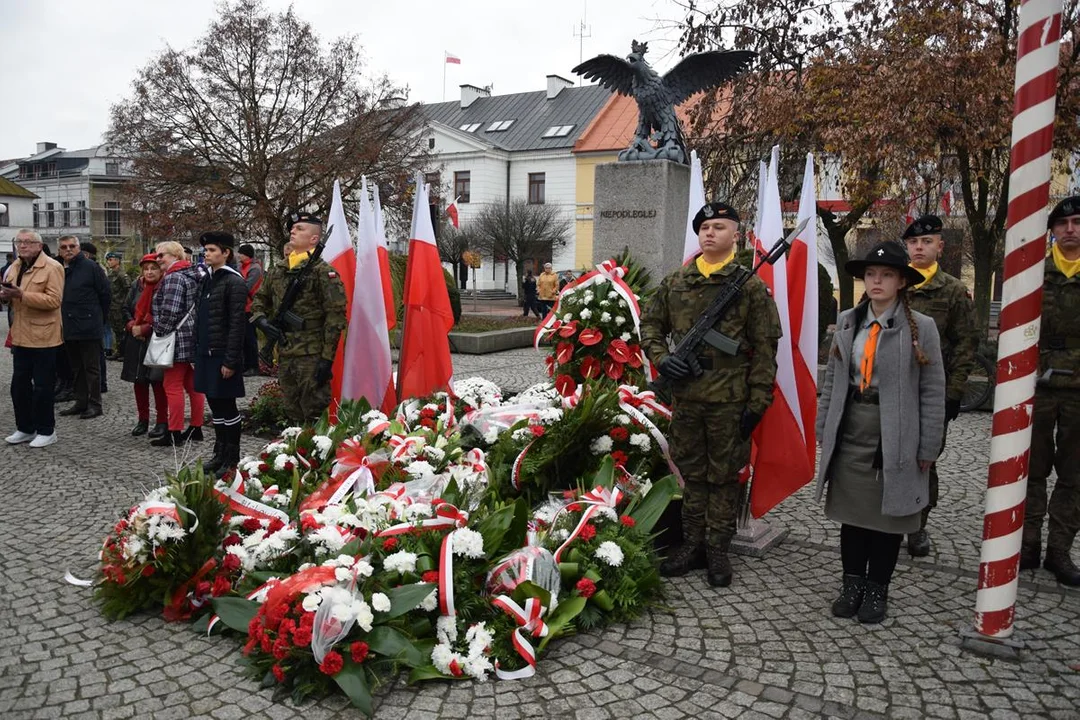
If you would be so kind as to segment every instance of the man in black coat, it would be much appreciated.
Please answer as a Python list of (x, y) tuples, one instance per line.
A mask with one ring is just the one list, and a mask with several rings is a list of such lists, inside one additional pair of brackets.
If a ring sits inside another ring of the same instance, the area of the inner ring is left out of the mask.
[(65, 282), (61, 308), (64, 344), (74, 379), (74, 405), (59, 414), (64, 415), (77, 415), (83, 420), (102, 415), (101, 390), (101, 358), (103, 351), (103, 331), (111, 301), (110, 287), (103, 268), (81, 253), (79, 238), (68, 235), (58, 239), (59, 253), (65, 264)]

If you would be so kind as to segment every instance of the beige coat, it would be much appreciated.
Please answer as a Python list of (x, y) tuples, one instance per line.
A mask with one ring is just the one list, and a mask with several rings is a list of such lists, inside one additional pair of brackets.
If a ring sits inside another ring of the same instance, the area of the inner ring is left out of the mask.
[[(63, 266), (42, 252), (25, 273), (19, 286), (23, 293), (22, 297), (10, 301), (13, 308), (11, 331), (12, 344), (17, 347), (32, 348), (46, 348), (59, 346), (63, 343), (62, 336), (61, 305), (65, 278)], [(23, 261), (18, 258), (9, 268), (3, 282), (17, 283)]]
[(553, 272), (542, 272), (537, 279), (538, 296), (540, 300), (549, 301), (553, 301), (558, 298), (559, 288), (559, 276)]

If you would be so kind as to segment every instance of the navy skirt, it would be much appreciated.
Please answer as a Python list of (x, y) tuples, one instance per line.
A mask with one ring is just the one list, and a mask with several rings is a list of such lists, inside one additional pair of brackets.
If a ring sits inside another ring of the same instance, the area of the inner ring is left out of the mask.
[(221, 369), (224, 358), (199, 355), (196, 359), (194, 369), (194, 386), (196, 391), (212, 398), (239, 398), (245, 396), (245, 391), (242, 368), (236, 371), (231, 378), (226, 379), (221, 376)]

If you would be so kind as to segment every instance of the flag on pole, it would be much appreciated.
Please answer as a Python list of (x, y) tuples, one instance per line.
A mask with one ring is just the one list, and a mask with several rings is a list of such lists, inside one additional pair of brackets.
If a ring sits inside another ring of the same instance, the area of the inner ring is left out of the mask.
[(382, 209), (378, 185), (376, 182), (372, 187), (373, 193), (374, 207), (376, 226), (376, 234), (381, 280), (388, 330), (393, 329), (396, 325), (396, 308), (393, 293), (392, 277), (390, 271), (388, 241), (385, 229), (385, 220)]
[(358, 239), (355, 262), (355, 280), (348, 331), (345, 340), (345, 368), (342, 385), (342, 400), (365, 398), (372, 408), (377, 408), (387, 413), (393, 409), (396, 401), (392, 375), (393, 371), (382, 287), (378, 248), (378, 237), (375, 211), (369, 198), (367, 180), (363, 177), (359, 213)]
[(953, 200), (953, 185), (951, 181), (949, 181), (946, 187), (946, 189), (941, 199), (941, 208), (945, 216), (951, 216)]
[(449, 389), (452, 375), (452, 366), (448, 336), (454, 320), (431, 219), (427, 187), (417, 173), (411, 232), (404, 291), (405, 310), (398, 375), (398, 390), (401, 398), (418, 398)]
[(693, 229), (693, 220), (697, 213), (705, 204), (705, 197), (702, 166), (696, 150), (691, 150), (691, 169), (686, 232), (684, 246), (683, 265), (689, 264), (700, 252), (698, 236)]
[[(349, 231), (342, 201), (339, 182), (335, 179), (328, 222), (332, 229), (322, 256), (336, 271), (344, 286), (346, 298), (346, 318), (348, 323), (350, 316), (354, 286), (356, 266), (356, 257)], [(330, 417), (332, 421), (336, 419), (336, 411), (341, 399), (342, 381), (344, 374), (344, 363), (345, 337), (338, 344), (332, 371)]]
[(455, 229), (459, 229), (459, 215), (457, 206), (458, 198), (455, 198), (453, 202), (446, 208), (446, 214), (449, 218), (452, 225)]
[(909, 201), (905, 217), (905, 225), (909, 225), (914, 222), (917, 216), (917, 197), (913, 195)]
[(818, 342), (819, 327), (816, 189), (813, 154), (807, 153), (797, 223), (808, 218), (806, 228), (793, 244), (787, 260), (788, 294), (790, 312), (791, 342), (794, 349), (795, 376), (809, 468), (813, 470), (816, 458), (816, 429)]
[[(778, 343), (777, 372), (774, 387), (774, 399), (753, 434), (752, 462), (754, 473), (750, 494), (750, 510), (753, 517), (759, 517), (807, 483), (813, 477), (813, 466), (808, 461), (795, 375), (788, 294), (786, 258), (782, 256), (773, 266), (762, 266), (760, 274), (771, 290), (778, 309), (783, 334)], [(776, 240), (784, 235), (780, 197), (778, 188), (779, 146), (774, 146), (759, 218), (760, 230), (756, 242), (758, 253), (765, 255)]]
[(445, 60), (446, 64), (453, 64), (460, 65), (462, 60), (458, 57), (448, 52), (445, 52)]

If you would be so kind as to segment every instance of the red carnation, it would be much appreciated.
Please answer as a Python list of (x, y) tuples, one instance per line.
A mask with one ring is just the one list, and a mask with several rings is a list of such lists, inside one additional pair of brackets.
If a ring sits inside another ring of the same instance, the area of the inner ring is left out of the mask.
[(295, 467), (295, 464), (291, 461), (287, 461), (284, 465), (284, 470), (288, 471), (292, 471)]
[(258, 469), (259, 472), (262, 473), (268, 472), (270, 469), (269, 465), (264, 462), (259, 464)]
[(629, 432), (623, 427), (619, 426), (611, 429), (609, 433), (611, 439), (619, 442), (628, 440)]
[(261, 633), (262, 623), (261, 615), (257, 614), (249, 622), (248, 630), (249, 636), (256, 637)]
[(149, 577), (154, 574), (155, 568), (151, 565), (147, 565), (142, 568), (141, 575), (144, 577)]
[(575, 499), (576, 495), (575, 491), (567, 489), (563, 493), (563, 498), (569, 500)]
[(281, 530), (285, 527), (285, 523), (278, 518), (275, 518), (270, 520), (267, 530), (268, 530), (268, 533), (275, 533)]
[(242, 654), (245, 656), (249, 656), (254, 649), (257, 643), (257, 638), (251, 636), (244, 645), (242, 649)]
[(568, 323), (561, 325), (558, 330), (558, 335), (563, 338), (571, 338), (577, 331), (579, 323), (577, 320), (573, 320)]
[(344, 662), (342, 656), (336, 651), (331, 650), (326, 655), (319, 667), (320, 671), (325, 674), (333, 676), (342, 670)]
[(592, 328), (587, 328), (581, 332), (578, 339), (581, 344), (587, 346), (593, 346), (599, 343), (603, 340), (603, 334), (600, 330)]
[(352, 660), (357, 663), (363, 663), (369, 653), (369, 647), (367, 643), (362, 641), (352, 642), (350, 646), (350, 652)]
[(267, 654), (271, 654), (273, 649), (273, 644), (268, 635), (264, 633), (259, 638), (259, 647), (262, 652)]
[(618, 338), (611, 341), (607, 348), (607, 354), (616, 362), (625, 364), (629, 362), (631, 354), (629, 346), (624, 340)]
[(629, 458), (625, 452), (619, 451), (615, 451), (611, 453), (612, 459), (617, 467), (621, 467), (625, 465), (626, 462), (628, 462)]
[(295, 622), (289, 618), (285, 618), (278, 627), (278, 632), (279, 636), (287, 638), (294, 632), (297, 626)]
[(230, 573), (240, 569), (241, 565), (241, 559), (236, 555), (228, 552), (223, 559), (221, 567), (224, 572)]
[(275, 678), (278, 683), (283, 683), (285, 680), (285, 673), (283, 669), (280, 664), (276, 664), (272, 666), (271, 670)]
[(425, 407), (420, 411), (420, 416), (426, 418), (436, 418), (436, 412), (434, 408)]
[(439, 579), (439, 572), (436, 570), (430, 570), (423, 573), (421, 578), (423, 582), (428, 583), (437, 583)]
[(604, 361), (603, 364), (604, 373), (613, 380), (618, 380), (622, 378), (624, 371), (624, 364), (610, 359)]
[(231, 592), (232, 586), (231, 581), (226, 577), (222, 575), (218, 575), (215, 579), (212, 586), (211, 593), (214, 597), (219, 597), (228, 593)]
[(559, 394), (565, 397), (573, 395), (577, 388), (577, 384), (571, 376), (564, 374), (558, 376), (555, 381), (555, 388)]
[(595, 538), (596, 534), (596, 528), (590, 522), (582, 527), (579, 536), (583, 541), (588, 542)]
[(253, 517), (249, 517), (243, 521), (241, 527), (245, 532), (252, 533), (260, 529), (261, 528), (261, 524), (259, 520)]
[(582, 578), (576, 583), (575, 588), (578, 594), (582, 597), (587, 599), (593, 596), (597, 589), (595, 583), (591, 580), (587, 578)]
[(163, 547), (159, 547), (154, 550), (154, 558), (159, 559), (163, 557), (167, 554), (167, 550)]
[(197, 597), (203, 597), (211, 593), (211, 582), (203, 580), (197, 583), (194, 589), (194, 595)]
[(392, 536), (387, 538), (383, 542), (383, 550), (387, 552), (393, 551), (396, 547), (398, 543), (398, 539)]
[(264, 461), (268, 459), (270, 455), (266, 452), (264, 452), (260, 454), (260, 459)]
[(301, 447), (299, 447), (296, 451), (298, 455), (302, 457), (306, 457), (308, 452), (305, 448)]
[(239, 535), (235, 533), (232, 533), (226, 537), (223, 542), (223, 547), (227, 548), (241, 543), (241, 539)]
[(121, 519), (115, 524), (114, 529), (114, 534), (120, 534), (124, 532), (128, 526), (128, 524), (126, 520)]
[(595, 379), (600, 377), (602, 370), (600, 361), (596, 358), (592, 356), (588, 356), (582, 359), (579, 367), (579, 371), (583, 378), (588, 379)]
[(288, 655), (290, 650), (290, 646), (285, 638), (279, 636), (272, 646), (272, 653), (273, 657), (278, 660), (284, 660)]
[(566, 364), (571, 360), (575, 346), (569, 342), (560, 342), (556, 347), (555, 355), (556, 361), (560, 364)]
[(583, 509), (579, 503), (571, 503), (565, 508), (569, 512), (579, 512)]
[(459, 677), (463, 676), (464, 672), (460, 664), (456, 659), (452, 659), (448, 667), (453, 677)]
[(311, 628), (307, 627), (303, 624), (293, 632), (293, 641), (297, 647), (306, 647), (310, 644), (312, 635)]
[(533, 436), (538, 438), (543, 436), (545, 433), (545, 427), (541, 425), (530, 425), (529, 428)]
[(626, 527), (631, 528), (635, 526), (636, 522), (633, 517), (626, 515), (622, 515), (620, 519), (621, 524)]
[[(314, 611), (310, 612), (304, 612), (301, 616), (299, 627), (308, 631), (312, 630), (314, 623), (315, 615)], [(297, 605), (302, 607), (302, 601)]]
[(301, 528), (302, 532), (309, 532), (318, 529), (320, 526), (317, 520), (310, 514), (306, 514), (301, 519)]

